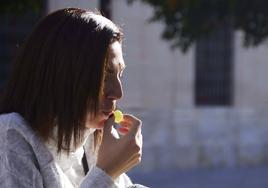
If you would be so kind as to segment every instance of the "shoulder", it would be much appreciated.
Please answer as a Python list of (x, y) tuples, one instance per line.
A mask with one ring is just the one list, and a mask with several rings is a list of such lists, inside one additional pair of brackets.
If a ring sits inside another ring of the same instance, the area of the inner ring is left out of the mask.
[[(16, 160), (21, 162), (24, 163), (27, 161), (34, 161), (35, 163), (35, 159), (34, 152), (31, 145), (29, 141), (32, 137), (34, 133), (33, 132), (26, 124), (24, 120), (19, 114), (15, 113), (10, 113), (8, 114), (4, 114), (0, 115), (0, 146), (1, 154), (2, 156), (6, 156), (7, 160), (6, 162), (13, 161), (13, 164), (14, 163), (13, 159), (16, 158)], [(12, 166), (11, 164), (8, 166)]]
[(24, 118), (19, 114), (14, 112), (10, 113), (2, 114), (0, 114), (0, 134), (4, 134), (7, 130), (17, 130), (15, 131), (20, 132), (24, 135), (25, 134), (33, 134), (33, 133), (32, 129), (28, 126), (28, 124)]
[(24, 120), (23, 117), (16, 113), (10, 113), (6, 114), (1, 114), (0, 117), (0, 146), (1, 150), (3, 150), (14, 151), (14, 152), (22, 155), (25, 154), (29, 153), (31, 151), (31, 147), (29, 143), (29, 140), (33, 137), (34, 133)]
[(27, 123), (22, 116), (17, 113), (10, 113), (6, 114), (0, 114), (0, 155), (6, 160), (2, 161), (8, 166), (6, 167), (17, 170), (19, 166), (26, 166), (23, 168), (34, 168), (38, 169), (40, 165), (46, 164), (51, 161), (51, 157), (46, 149), (44, 145), (35, 133)]
[(12, 151), (20, 155), (31, 156), (37, 159), (40, 165), (46, 165), (52, 162), (53, 158), (51, 154), (46, 147), (44, 142), (41, 138), (29, 125), (26, 121), (20, 114), (16, 113), (11, 113), (7, 114), (0, 114), (0, 150), (5, 151)]
[[(38, 143), (38, 139), (34, 139), (35, 135), (34, 131), (31, 129), (23, 118), (23, 117), (16, 113), (11, 113), (7, 114), (1, 114), (0, 117), (0, 164), (1, 168), (0, 172), (0, 180), (8, 184), (18, 183), (19, 186), (26, 185), (39, 185), (42, 180), (42, 176), (40, 170), (40, 162), (37, 158), (37, 153), (35, 148)], [(3, 177), (7, 178), (1, 179)]]
[[(58, 179), (58, 173), (55, 166), (53, 157), (47, 148), (44, 142), (32, 128), (28, 124), (23, 117), (16, 113), (12, 113), (8, 114), (1, 114), (0, 117), (0, 183), (3, 177), (9, 176), (12, 177), (12, 183), (14, 181), (22, 183), (22, 182), (29, 183), (35, 187), (44, 187), (40, 185), (50, 185), (47, 187), (60, 187)], [(10, 180), (4, 178), (5, 182)], [(1, 188), (1, 182), (0, 185)]]

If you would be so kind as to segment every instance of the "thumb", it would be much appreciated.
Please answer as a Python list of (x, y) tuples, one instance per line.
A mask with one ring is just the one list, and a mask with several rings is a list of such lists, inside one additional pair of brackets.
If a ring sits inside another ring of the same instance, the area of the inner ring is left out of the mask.
[(108, 119), (105, 121), (104, 126), (104, 130), (103, 128), (104, 134), (111, 133), (113, 124), (114, 124), (114, 120), (115, 118), (113, 114), (111, 115), (110, 115)]

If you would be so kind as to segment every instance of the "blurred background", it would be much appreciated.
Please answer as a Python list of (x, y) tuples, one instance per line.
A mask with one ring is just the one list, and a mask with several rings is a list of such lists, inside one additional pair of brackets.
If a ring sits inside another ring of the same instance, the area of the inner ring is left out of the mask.
[(268, 1), (262, 0), (151, 0), (13, 0), (1, 2), (0, 13), (0, 89), (2, 89), (7, 77), (12, 59), (30, 31), (40, 18), (57, 9), (67, 7), (78, 7), (88, 9), (98, 9), (106, 16), (111, 19), (123, 29), (125, 36), (123, 49), (125, 61), (127, 66), (123, 76), (124, 97), (119, 103), (125, 113), (132, 113), (143, 119), (143, 134), (144, 138), (143, 157), (142, 163), (128, 173), (135, 182), (158, 188), (182, 187), (187, 188), (219, 188), (223, 187), (234, 188), (240, 187), (247, 188), (268, 188), (268, 182), (268, 71), (268, 43), (267, 39), (268, 31)]

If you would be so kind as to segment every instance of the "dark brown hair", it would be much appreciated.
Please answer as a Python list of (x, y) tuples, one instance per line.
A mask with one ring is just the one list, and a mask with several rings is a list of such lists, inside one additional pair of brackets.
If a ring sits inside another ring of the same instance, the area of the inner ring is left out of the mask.
[(108, 48), (111, 43), (116, 40), (121, 42), (122, 34), (117, 26), (116, 26), (109, 20), (93, 12), (76, 8), (67, 8), (55, 12), (47, 16), (39, 22), (22, 47), (15, 61), (6, 87), (1, 98), (0, 113), (16, 112), (23, 116), (32, 128), (46, 141), (56, 125), (58, 132), (58, 149), (59, 153), (64, 147), (69, 153), (72, 138), (76, 146), (83, 138), (86, 116), (89, 112), (93, 119), (99, 110), (100, 97), (102, 93)]

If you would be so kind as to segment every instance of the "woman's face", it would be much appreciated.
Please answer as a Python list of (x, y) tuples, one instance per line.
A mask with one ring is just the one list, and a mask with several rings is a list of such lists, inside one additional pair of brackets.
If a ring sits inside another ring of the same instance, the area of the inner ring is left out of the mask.
[(102, 129), (104, 126), (105, 121), (106, 121), (111, 113), (115, 110), (116, 106), (116, 101), (122, 97), (123, 95), (121, 80), (122, 74), (125, 67), (125, 65), (122, 53), (122, 44), (116, 41), (111, 44), (109, 48), (108, 63), (104, 84), (104, 89), (102, 99), (100, 105), (101, 103), (100, 111), (97, 116), (94, 120), (91, 120), (90, 115), (87, 116), (86, 126), (87, 128), (91, 128)]

